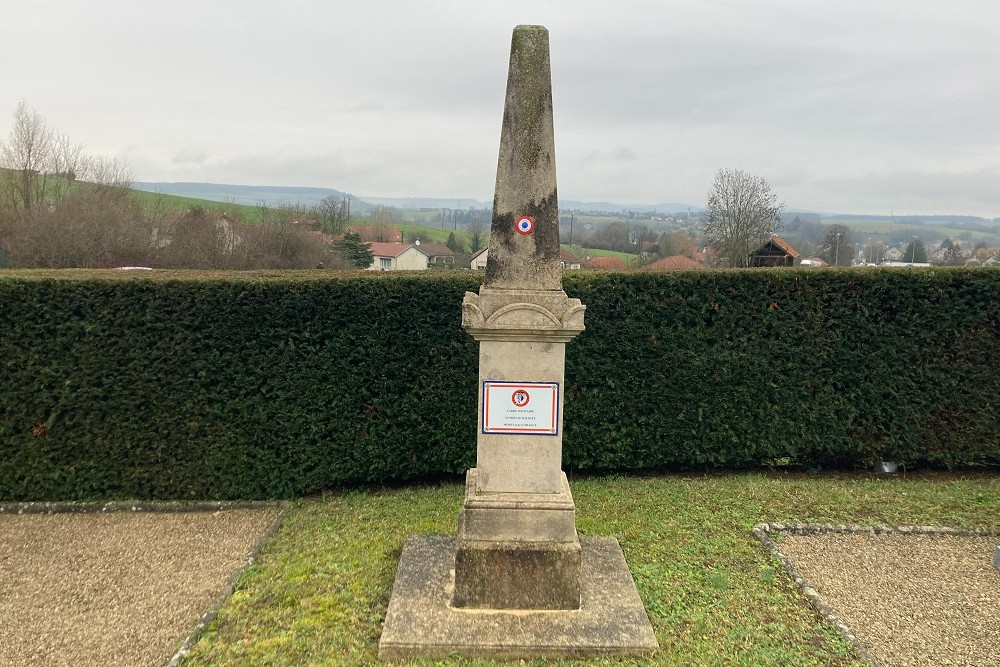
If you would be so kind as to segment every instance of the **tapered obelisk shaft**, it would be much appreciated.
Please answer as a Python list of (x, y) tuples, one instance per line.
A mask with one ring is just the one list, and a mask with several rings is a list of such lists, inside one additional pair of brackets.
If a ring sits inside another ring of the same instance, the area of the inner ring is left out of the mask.
[[(535, 290), (561, 290), (561, 279), (557, 191), (548, 31), (542, 26), (516, 26), (513, 34), (496, 182), (489, 252), (485, 283), (488, 287)], [(529, 232), (516, 225), (522, 217), (530, 218), (534, 228)]]

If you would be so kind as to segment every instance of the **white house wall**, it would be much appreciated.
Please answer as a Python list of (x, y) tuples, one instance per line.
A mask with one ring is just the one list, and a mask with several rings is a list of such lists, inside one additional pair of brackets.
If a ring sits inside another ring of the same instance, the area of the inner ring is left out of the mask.
[(428, 257), (411, 246), (401, 253), (396, 257), (395, 268), (399, 270), (424, 270), (428, 269)]

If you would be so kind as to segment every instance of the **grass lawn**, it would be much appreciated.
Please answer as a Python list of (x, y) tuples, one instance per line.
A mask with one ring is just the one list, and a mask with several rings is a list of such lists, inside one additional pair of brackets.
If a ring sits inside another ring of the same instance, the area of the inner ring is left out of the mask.
[(587, 257), (608, 256), (617, 257), (621, 259), (627, 264), (637, 259), (638, 256), (635, 254), (609, 250), (589, 248), (585, 248), (577, 244), (571, 245), (563, 244), (564, 248), (581, 259), (586, 259)]
[[(847, 666), (862, 665), (832, 628), (823, 624), (751, 532), (752, 525), (766, 521), (987, 527), (1000, 525), (1000, 477), (993, 475), (913, 475), (876, 478), (869, 475), (804, 475), (775, 472), (716, 475), (669, 475), (649, 477), (596, 477), (571, 480), (577, 507), (577, 527), (582, 535), (610, 535), (618, 538), (662, 648), (643, 665)], [(185, 665), (375, 665), (380, 631), (403, 541), (410, 534), (454, 533), (463, 489), (457, 483), (370, 491), (355, 491), (295, 503), (281, 528), (247, 571)], [(527, 664), (636, 664), (635, 660), (532, 661)], [(453, 660), (414, 663), (495, 665), (492, 661)]]

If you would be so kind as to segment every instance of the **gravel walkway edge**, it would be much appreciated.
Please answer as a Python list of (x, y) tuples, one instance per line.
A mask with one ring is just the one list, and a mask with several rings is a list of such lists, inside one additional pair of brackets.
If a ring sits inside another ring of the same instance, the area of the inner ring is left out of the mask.
[(279, 507), (287, 507), (288, 501), (107, 501), (103, 502), (93, 501), (61, 501), (57, 502), (0, 502), (0, 515), (9, 514), (41, 514), (107, 512), (139, 512), (162, 513), (195, 512), (210, 512), (237, 509), (265, 509)]
[(187, 512), (212, 512), (239, 509), (261, 509), (280, 508), (279, 513), (247, 554), (242, 564), (226, 581), (221, 592), (198, 621), (165, 667), (179, 667), (187, 657), (192, 649), (228, 598), (232, 595), (237, 582), (247, 567), (253, 564), (264, 546), (280, 527), (293, 503), (285, 501), (113, 501), (109, 502), (50, 502), (0, 503), (0, 515), (24, 514), (89, 513), (124, 512), (174, 513)]
[(815, 589), (797, 570), (771, 537), (772, 533), (788, 533), (794, 535), (812, 535), (824, 533), (859, 534), (873, 535), (894, 533), (908, 535), (922, 534), (928, 535), (979, 536), (985, 537), (1000, 536), (1000, 529), (962, 529), (928, 526), (890, 526), (878, 525), (872, 526), (824, 524), (772, 523), (761, 523), (752, 528), (752, 534), (759, 539), (771, 554), (775, 556), (817, 613), (834, 626), (845, 640), (852, 645), (860, 657), (873, 667), (879, 667), (879, 664), (857, 638), (851, 629), (830, 606), (823, 601)]
[(169, 662), (166, 667), (179, 667), (188, 656), (193, 647), (216, 616), (218, 612), (233, 592), (237, 582), (247, 568), (253, 564), (263, 547), (281, 526), (286, 514), (290, 508), (290, 504), (284, 504), (280, 512), (250, 551), (241, 567), (232, 574), (226, 582), (221, 592), (209, 609), (204, 613), (188, 636)]

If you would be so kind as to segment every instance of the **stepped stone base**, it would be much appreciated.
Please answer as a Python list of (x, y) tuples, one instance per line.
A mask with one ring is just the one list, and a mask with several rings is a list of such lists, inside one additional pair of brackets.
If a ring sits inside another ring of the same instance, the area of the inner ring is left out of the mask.
[(575, 506), (566, 476), (561, 471), (561, 493), (485, 493), (477, 489), (478, 470), (474, 468), (467, 472), (465, 496), (455, 545), (453, 606), (464, 608), (499, 609), (578, 609), (580, 602), (580, 579), (581, 549), (575, 527)]
[(501, 610), (574, 610), (579, 608), (581, 596), (580, 574), (581, 564), (581, 546), (579, 541), (559, 543), (472, 541), (459, 539), (455, 549), (455, 585), (452, 605), (457, 608), (471, 608)]
[(412, 536), (407, 541), (400, 560), (379, 646), (379, 659), (384, 660), (401, 660), (417, 657), (442, 657), (455, 654), (468, 657), (521, 658), (571, 656), (645, 655), (657, 649), (658, 645), (617, 540), (605, 537), (585, 537), (581, 539), (581, 606), (573, 611), (460, 609), (453, 606), (455, 539), (449, 536)]

